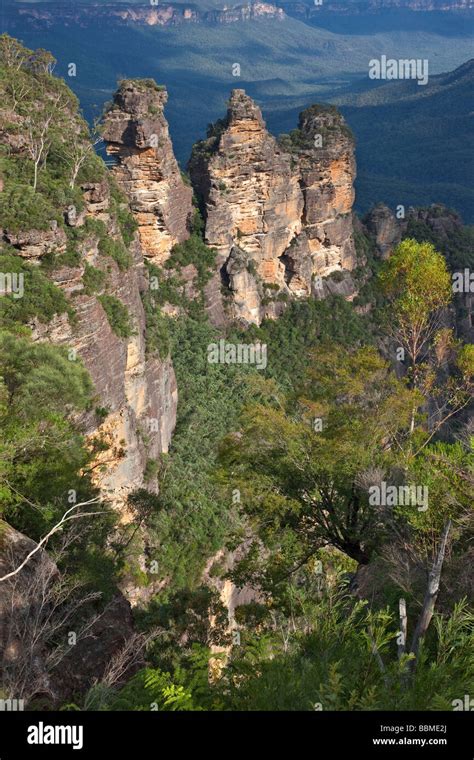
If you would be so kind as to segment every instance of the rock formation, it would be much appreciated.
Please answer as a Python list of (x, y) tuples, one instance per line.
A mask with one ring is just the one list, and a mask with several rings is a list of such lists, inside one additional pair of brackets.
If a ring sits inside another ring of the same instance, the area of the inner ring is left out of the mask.
[(387, 259), (394, 248), (401, 240), (403, 230), (402, 226), (393, 213), (385, 204), (380, 203), (366, 215), (364, 222), (368, 232), (374, 237), (376, 246), (376, 253), (383, 259)]
[[(8, 227), (0, 230), (0, 242), (5, 243), (28, 263), (39, 265), (47, 255), (54, 255), (58, 263), (52, 267), (49, 276), (63, 291), (73, 307), (75, 315), (73, 323), (66, 313), (56, 315), (46, 324), (35, 318), (30, 323), (33, 339), (67, 345), (74, 355), (80, 358), (91, 375), (95, 391), (95, 409), (85, 414), (81, 421), (83, 430), (91, 438), (100, 435), (110, 448), (98, 456), (95, 479), (102, 492), (121, 513), (123, 520), (129, 519), (124, 505), (129, 493), (144, 485), (144, 472), (148, 460), (153, 460), (168, 449), (176, 419), (177, 395), (176, 379), (170, 359), (146, 355), (146, 327), (141, 295), (148, 287), (142, 249), (136, 234), (129, 248), (130, 264), (126, 269), (103, 251), (97, 225), (103, 230), (102, 235), (125, 249), (118, 221), (116, 203), (111, 197), (110, 185), (107, 179), (98, 177), (97, 182), (85, 182), (80, 188), (83, 206), (79, 214), (73, 205), (64, 209), (64, 226), (52, 219), (49, 229), (36, 229), (12, 232)], [(130, 338), (121, 337), (114, 332), (100, 299), (103, 292), (126, 306), (131, 329)], [(101, 271), (105, 282), (97, 293), (86, 291), (83, 279), (87, 266)], [(76, 230), (75, 248), (76, 262), (62, 263), (68, 243), (67, 231), (71, 228)], [(149, 490), (157, 490), (156, 479), (147, 483)], [(186, 234), (184, 221), (179, 231)], [(187, 187), (185, 197), (190, 196)]]
[(304, 111), (300, 116), (298, 129), (292, 141), (297, 144), (291, 149), (297, 159), (305, 201), (303, 223), (315, 274), (323, 277), (337, 270), (352, 270), (355, 266), (355, 253), (352, 224), (352, 207), (355, 196), (353, 186), (356, 174), (353, 137), (335, 107), (314, 105)]
[(192, 190), (183, 181), (174, 154), (163, 109), (167, 101), (167, 92), (150, 80), (123, 81), (114, 98), (113, 106), (105, 115), (103, 132), (108, 154), (116, 157), (119, 162), (113, 171), (120, 186), (126, 193), (139, 225), (139, 235), (144, 255), (156, 264), (162, 264), (168, 256), (173, 245), (186, 239), (189, 235), (188, 226), (192, 211)]
[(317, 295), (322, 286), (319, 279), (335, 271), (350, 271), (355, 265), (351, 210), (354, 198), (353, 183), (356, 174), (352, 138), (336, 108), (313, 106), (301, 114), (299, 128), (279, 142), (268, 133), (259, 108), (243, 90), (233, 90), (226, 117), (210, 128), (207, 139), (196, 144), (189, 165), (190, 174), (205, 220), (205, 242), (217, 250), (220, 273), (232, 296), (232, 316), (246, 323), (259, 323), (264, 316), (278, 316), (285, 298)]

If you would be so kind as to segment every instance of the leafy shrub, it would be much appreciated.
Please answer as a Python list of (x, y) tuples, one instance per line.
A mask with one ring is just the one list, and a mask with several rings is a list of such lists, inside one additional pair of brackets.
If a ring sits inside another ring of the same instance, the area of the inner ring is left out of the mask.
[(138, 228), (138, 224), (133, 215), (127, 207), (122, 206), (118, 206), (115, 211), (117, 219), (119, 225), (123, 240), (126, 246), (130, 245), (132, 243), (135, 233)]
[(109, 294), (104, 294), (98, 297), (98, 299), (102, 305), (106, 313), (110, 325), (114, 333), (120, 337), (127, 338), (131, 336), (132, 332), (129, 313), (125, 305), (118, 299), (116, 297)]
[(82, 277), (85, 292), (89, 295), (91, 295), (103, 289), (106, 278), (105, 272), (86, 263), (84, 273)]
[(195, 266), (198, 274), (197, 281), (198, 287), (203, 287), (209, 280), (212, 276), (214, 270), (216, 257), (216, 251), (206, 246), (202, 239), (196, 234), (192, 234), (187, 240), (180, 244), (174, 246), (168, 259), (165, 263), (166, 269), (177, 269), (182, 268), (191, 264)]
[(168, 324), (170, 318), (163, 314), (151, 293), (146, 293), (142, 298), (146, 320), (146, 347), (147, 353), (152, 354), (157, 353), (163, 359), (170, 355), (170, 334)]
[(17, 232), (27, 230), (49, 230), (51, 220), (61, 221), (56, 209), (50, 201), (41, 194), (36, 192), (28, 185), (7, 185), (0, 195), (0, 226), (12, 232)]
[(12, 295), (6, 295), (1, 298), (1, 318), (3, 326), (12, 325), (16, 323), (26, 324), (35, 317), (42, 323), (48, 323), (54, 315), (66, 312), (73, 318), (74, 311), (68, 302), (62, 290), (49, 280), (38, 267), (32, 266), (23, 261), (20, 257), (12, 253), (4, 253), (0, 252), (0, 273), (23, 276), (23, 296), (15, 299)]
[(99, 250), (102, 255), (109, 256), (115, 260), (118, 266), (121, 271), (128, 269), (133, 262), (132, 258), (122, 241), (115, 240), (109, 237), (104, 237), (99, 242)]

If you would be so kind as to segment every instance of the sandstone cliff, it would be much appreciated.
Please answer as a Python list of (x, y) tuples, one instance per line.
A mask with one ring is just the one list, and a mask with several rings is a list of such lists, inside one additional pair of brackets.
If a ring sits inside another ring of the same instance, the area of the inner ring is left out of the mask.
[[(121, 512), (123, 519), (129, 519), (124, 506), (129, 493), (144, 485), (144, 474), (147, 463), (167, 451), (176, 420), (177, 388), (171, 359), (146, 354), (146, 327), (141, 295), (149, 288), (142, 248), (137, 234), (132, 235), (127, 250), (119, 220), (128, 210), (126, 200), (117, 196), (101, 162), (96, 164), (97, 181), (83, 181), (75, 190), (76, 204), (57, 208), (56, 218), (38, 230), (28, 219), (20, 229), (17, 219), (0, 218), (0, 243), (28, 263), (42, 268), (66, 296), (74, 313), (74, 321), (67, 312), (54, 315), (47, 323), (35, 317), (28, 322), (34, 339), (66, 345), (71, 349), (71, 358), (80, 357), (91, 376), (95, 392), (95, 409), (84, 415), (80, 425), (90, 439), (99, 437), (109, 447), (97, 456), (95, 479), (102, 492)], [(124, 335), (114, 328), (104, 307), (106, 298), (127, 314), (128, 330)], [(23, 143), (17, 139), (24, 125), (20, 118), (12, 141), (9, 133), (2, 133), (0, 140), (19, 160), (22, 156)], [(73, 107), (65, 106), (63, 114), (72, 130), (81, 128), (79, 118)], [(85, 286), (88, 271), (100, 278), (100, 283), (91, 290)], [(155, 491), (159, 485), (152, 478), (147, 487)], [(84, 147), (76, 134), (78, 151)], [(4, 110), (0, 115), (5, 119), (12, 118)], [(185, 235), (184, 220), (179, 230)]]
[[(93, 410), (84, 417), (83, 427), (91, 438), (99, 434), (108, 447), (97, 459), (96, 481), (104, 495), (121, 511), (123, 518), (127, 519), (125, 504), (128, 494), (142, 486), (147, 461), (168, 450), (176, 419), (177, 387), (171, 359), (146, 356), (146, 326), (141, 294), (147, 287), (141, 250), (137, 240), (132, 244), (133, 262), (129, 268), (122, 271), (116, 262), (100, 252), (96, 235), (85, 236), (78, 246), (81, 257), (77, 266), (62, 266), (51, 273), (51, 277), (73, 302), (76, 317), (72, 325), (66, 314), (54, 317), (48, 325), (35, 320), (31, 324), (34, 339), (66, 345), (78, 354), (90, 374), (95, 388), (97, 408), (104, 409), (105, 420), (101, 421)], [(106, 285), (102, 291), (118, 299), (127, 309), (132, 329), (130, 337), (122, 338), (113, 331), (98, 295), (85, 293), (82, 280), (87, 265), (106, 272)], [(99, 218), (105, 224), (110, 235), (120, 235), (110, 208), (110, 192), (107, 182), (85, 187), (85, 196), (94, 198), (86, 205), (87, 213), (83, 221)], [(28, 249), (17, 242), (16, 250), (28, 259)], [(152, 490), (158, 487), (157, 481), (146, 484)]]
[(182, 241), (189, 236), (188, 226), (192, 211), (192, 190), (184, 184), (174, 154), (163, 109), (167, 99), (167, 92), (150, 80), (123, 81), (114, 97), (113, 107), (105, 114), (103, 133), (109, 155), (115, 156), (119, 160), (114, 172), (120, 186), (126, 193), (139, 225), (138, 230), (144, 255), (156, 264), (162, 264), (168, 256), (173, 245)]
[(247, 323), (259, 323), (264, 316), (278, 316), (287, 297), (320, 296), (323, 278), (335, 271), (348, 272), (355, 267), (355, 252), (352, 231), (353, 182), (356, 174), (352, 138), (336, 108), (314, 106), (301, 114), (299, 128), (279, 142), (267, 132), (259, 107), (241, 90), (233, 90), (226, 117), (210, 128), (207, 139), (196, 144), (189, 165), (190, 174), (205, 220), (205, 242), (217, 250), (221, 275), (232, 296), (232, 317)]
[(53, 2), (43, 2), (39, 5), (8, 9), (13, 25), (17, 18), (37, 28), (48, 28), (59, 17), (63, 23), (86, 27), (92, 24), (110, 24), (111, 18), (116, 25), (134, 25), (151, 27), (158, 26), (178, 26), (184, 24), (203, 23), (212, 25), (219, 24), (230, 24), (261, 19), (272, 19), (281, 20), (286, 17), (284, 10), (271, 3), (259, 2), (244, 4), (237, 3), (230, 7), (224, 4), (222, 8), (203, 10), (193, 4), (153, 3), (144, 4), (108, 3), (103, 6), (98, 4), (84, 5), (58, 5)]

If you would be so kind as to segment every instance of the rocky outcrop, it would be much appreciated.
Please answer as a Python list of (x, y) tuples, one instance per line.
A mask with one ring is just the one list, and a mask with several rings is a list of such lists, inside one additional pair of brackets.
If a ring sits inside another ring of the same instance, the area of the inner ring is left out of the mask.
[(67, 241), (66, 235), (63, 229), (57, 225), (57, 221), (51, 220), (50, 230), (32, 230), (17, 232), (13, 232), (7, 229), (3, 231), (2, 237), (4, 242), (16, 248), (22, 257), (31, 261), (39, 262), (41, 258), (49, 253), (64, 253), (66, 249)]
[(364, 223), (369, 234), (374, 237), (376, 248), (376, 252), (379, 257), (383, 259), (387, 259), (392, 251), (400, 241), (403, 233), (403, 227), (389, 208), (385, 204), (380, 203), (368, 213), (364, 220)]
[(163, 109), (167, 101), (167, 91), (150, 80), (135, 80), (131, 82), (124, 81), (115, 95), (113, 105), (104, 117), (103, 134), (108, 154), (117, 158), (117, 166), (112, 170), (119, 185), (126, 193), (139, 226), (139, 236), (144, 256), (159, 265), (165, 261), (174, 245), (189, 237), (189, 224), (192, 213), (192, 190), (183, 181), (173, 150)]
[(323, 277), (337, 270), (353, 270), (356, 262), (352, 223), (352, 208), (355, 195), (353, 185), (356, 173), (353, 138), (342, 117), (335, 107), (314, 105), (300, 114), (298, 129), (292, 139), (292, 155), (296, 156), (304, 195), (304, 227), (313, 264), (313, 272)]
[(320, 284), (318, 280), (335, 271), (350, 271), (356, 265), (351, 212), (354, 196), (355, 166), (352, 137), (335, 108), (313, 107), (302, 113), (298, 130), (279, 142), (268, 133), (259, 108), (243, 90), (233, 90), (226, 118), (210, 128), (207, 139), (196, 144), (189, 165), (190, 174), (205, 220), (205, 242), (217, 250), (220, 275), (232, 298), (232, 317), (247, 323), (259, 323), (264, 316), (274, 317), (280, 313), (285, 298), (314, 295)]
[(199, 197), (206, 221), (205, 234), (206, 243), (217, 250), (219, 266), (227, 279), (233, 298), (234, 316), (246, 322), (259, 322), (261, 315), (262, 286), (268, 283), (277, 284), (278, 288), (285, 289), (285, 267), (281, 260), (293, 237), (301, 231), (301, 218), (303, 210), (303, 198), (297, 175), (291, 167), (291, 157), (282, 151), (275, 140), (267, 131), (259, 107), (241, 90), (233, 90), (226, 120), (217, 124), (209, 138), (196, 146), (189, 166), (191, 178)]

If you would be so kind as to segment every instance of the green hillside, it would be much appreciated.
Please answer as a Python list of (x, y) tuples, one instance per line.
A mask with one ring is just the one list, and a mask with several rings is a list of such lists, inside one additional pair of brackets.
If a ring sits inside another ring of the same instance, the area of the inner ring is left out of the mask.
[(378, 199), (390, 205), (422, 205), (435, 199), (460, 211), (466, 220), (474, 219), (474, 193), (470, 179), (474, 173), (474, 144), (473, 127), (474, 105), (474, 59), (452, 72), (431, 78), (426, 87), (420, 87), (413, 81), (391, 82), (359, 94), (336, 99), (357, 137), (358, 175), (358, 206), (363, 209)]

